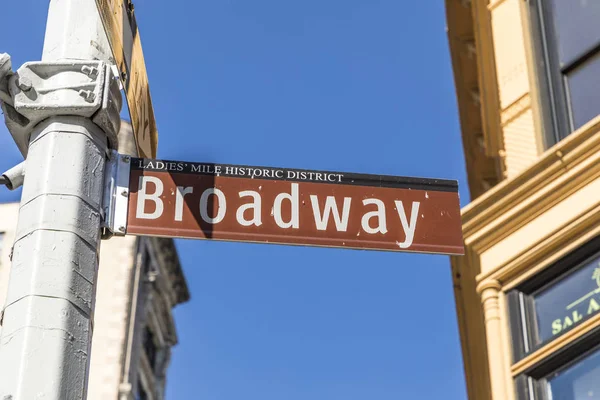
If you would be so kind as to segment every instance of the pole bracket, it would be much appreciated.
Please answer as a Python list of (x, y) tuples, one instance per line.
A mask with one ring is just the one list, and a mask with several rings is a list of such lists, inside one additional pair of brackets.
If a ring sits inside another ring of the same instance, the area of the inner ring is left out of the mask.
[(115, 76), (110, 65), (101, 61), (70, 60), (66, 61), (40, 62), (30, 62), (23, 64), (16, 72), (9, 75), (6, 83), (9, 99), (2, 98), (2, 108), (5, 114), (5, 122), (19, 149), (26, 159), (30, 135), (34, 126), (43, 120), (52, 116), (69, 115), (89, 118), (106, 133), (110, 149), (118, 149), (118, 141), (117, 137), (120, 125), (120, 113), (122, 102), (119, 78)]
[(129, 155), (120, 154), (116, 151), (112, 150), (105, 171), (105, 183), (102, 210), (104, 215), (102, 227), (103, 227), (102, 239), (108, 239), (113, 236), (125, 236), (127, 227), (127, 218), (129, 203), (129, 185), (131, 158)]

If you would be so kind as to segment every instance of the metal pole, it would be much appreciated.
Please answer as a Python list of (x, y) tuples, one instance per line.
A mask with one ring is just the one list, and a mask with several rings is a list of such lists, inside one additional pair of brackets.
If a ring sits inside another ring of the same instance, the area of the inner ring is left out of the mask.
[[(27, 163), (17, 230), (12, 257), (12, 266), (0, 337), (0, 400), (69, 400), (86, 399), (97, 271), (98, 267), (105, 166), (109, 141), (106, 133), (90, 117), (60, 115), (47, 117), (33, 128), (28, 144)], [(110, 51), (94, 0), (50, 0), (42, 61), (47, 62), (69, 59), (88, 60), (109, 60)], [(69, 75), (61, 74), (62, 84), (69, 86)], [(90, 95), (80, 91), (81, 97)]]

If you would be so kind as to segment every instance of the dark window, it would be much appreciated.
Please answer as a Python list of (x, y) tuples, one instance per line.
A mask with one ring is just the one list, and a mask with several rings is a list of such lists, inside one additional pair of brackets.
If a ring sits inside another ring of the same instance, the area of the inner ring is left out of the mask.
[(571, 400), (600, 400), (600, 349), (594, 352), (554, 373), (547, 377), (547, 389), (550, 394), (552, 399)]
[[(519, 360), (587, 320), (600, 313), (600, 237), (596, 237), (543, 271), (508, 294), (510, 324), (512, 336), (514, 362)], [(596, 327), (563, 346), (515, 378), (515, 389), (518, 400), (600, 400), (600, 327)]]
[(533, 279), (508, 294), (511, 326), (513, 341), (514, 359), (518, 360), (556, 338), (595, 315), (600, 314), (600, 251), (600, 238), (592, 241)]
[(151, 261), (152, 263), (151, 255), (148, 249), (146, 249), (144, 253), (143, 260), (143, 269), (142, 271), (145, 277), (148, 274), (151, 268)]
[(143, 343), (144, 350), (151, 367), (154, 370), (156, 362), (157, 349), (153, 333), (147, 326), (144, 330)]
[(557, 280), (533, 295), (533, 299), (535, 307), (536, 322), (541, 342), (547, 341), (596, 314), (600, 312), (600, 255), (585, 261), (582, 266), (562, 276)]
[(144, 283), (148, 284), (152, 284), (155, 280), (158, 273), (156, 264), (153, 261), (152, 257), (148, 248), (144, 252), (143, 262), (143, 266), (142, 270)]
[(600, 113), (600, 91), (594, 89), (597, 85), (600, 61), (600, 2), (596, 0), (531, 0), (533, 19), (534, 35), (538, 38), (536, 47), (539, 72), (546, 77), (542, 82), (542, 92), (547, 130), (553, 132), (546, 139), (550, 146), (586, 123)]
[(148, 400), (149, 398), (141, 382), (138, 382), (137, 395), (135, 396), (135, 400)]
[[(568, 351), (564, 351), (562, 355), (520, 376), (515, 380), (517, 397), (520, 400), (600, 400), (600, 348), (596, 347), (589, 350), (587, 339)], [(564, 360), (564, 354), (577, 352), (586, 349), (568, 360)], [(599, 342), (597, 334), (594, 342)]]

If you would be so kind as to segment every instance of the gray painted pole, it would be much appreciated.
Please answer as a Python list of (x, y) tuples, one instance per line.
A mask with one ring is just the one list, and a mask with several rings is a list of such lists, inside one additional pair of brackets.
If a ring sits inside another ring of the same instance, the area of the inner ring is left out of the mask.
[[(86, 398), (92, 331), (92, 323), (99, 256), (102, 199), (104, 187), (104, 172), (108, 146), (107, 134), (88, 117), (63, 115), (46, 118), (33, 129), (29, 140), (26, 171), (17, 230), (12, 257), (12, 266), (0, 337), (0, 400), (77, 400)], [(50, 5), (42, 61), (109, 59), (110, 53), (94, 0), (51, 0)], [(62, 83), (68, 86), (69, 74), (64, 74)]]

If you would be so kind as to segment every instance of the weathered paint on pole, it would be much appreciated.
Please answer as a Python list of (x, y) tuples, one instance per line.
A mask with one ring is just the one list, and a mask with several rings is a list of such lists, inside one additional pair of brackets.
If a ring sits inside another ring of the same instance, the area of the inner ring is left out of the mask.
[(279, 168), (138, 159), (132, 159), (129, 188), (129, 208), (126, 232), (132, 234), (188, 238), (362, 249), (461, 255), (464, 251), (457, 181)]

